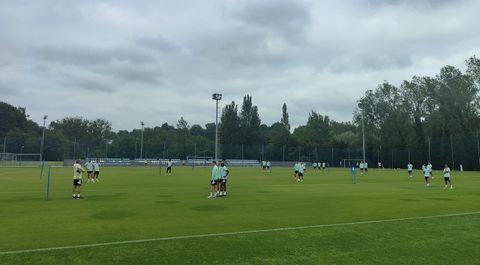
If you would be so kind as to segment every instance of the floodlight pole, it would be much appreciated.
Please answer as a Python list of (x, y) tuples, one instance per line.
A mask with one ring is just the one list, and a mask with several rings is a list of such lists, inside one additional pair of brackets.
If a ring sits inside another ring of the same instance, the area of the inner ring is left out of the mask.
[(222, 98), (222, 94), (216, 93), (215, 92), (212, 96), (212, 99), (216, 101), (216, 119), (215, 126), (216, 124), (215, 133), (215, 160), (218, 160), (218, 103)]
[(450, 138), (451, 152), (452, 166), (453, 170), (455, 167), (454, 153), (453, 146), (453, 138), (451, 135)]
[(366, 158), (365, 151), (365, 133), (364, 122), (364, 118), (363, 109), (362, 112), (362, 138), (363, 154), (363, 161), (364, 163)]
[(143, 157), (143, 141), (144, 129), (144, 125), (145, 125), (143, 121), (139, 124), (141, 124), (141, 136), (140, 151), (140, 159), (144, 158)]
[[(40, 162), (43, 161), (43, 152), (45, 137), (46, 121), (46, 120), (48, 117), (48, 115), (44, 115), (43, 118), (43, 126), (41, 142), (40, 149)], [(6, 136), (5, 139), (6, 141)]]
[(478, 130), (476, 135), (477, 137), (477, 153), (479, 165), (480, 167), (480, 146), (479, 135)]
[(429, 162), (431, 162), (431, 137), (429, 137), (428, 140), (428, 152)]

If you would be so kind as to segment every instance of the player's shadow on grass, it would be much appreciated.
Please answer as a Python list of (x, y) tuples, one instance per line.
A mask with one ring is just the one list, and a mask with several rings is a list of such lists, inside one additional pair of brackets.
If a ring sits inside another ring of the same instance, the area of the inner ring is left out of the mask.
[(226, 210), (224, 206), (216, 205), (200, 205), (198, 206), (191, 207), (192, 210), (199, 211), (209, 212), (211, 211), (213, 212)]
[(407, 201), (415, 202), (422, 201), (420, 199), (416, 199), (406, 198), (401, 198), (398, 200)]
[(100, 211), (95, 213), (91, 215), (91, 218), (96, 219), (121, 219), (131, 217), (135, 215), (135, 213), (133, 212), (127, 211), (107, 210), (105, 211)]
[(446, 201), (455, 201), (455, 199), (449, 198), (427, 198), (430, 200)]

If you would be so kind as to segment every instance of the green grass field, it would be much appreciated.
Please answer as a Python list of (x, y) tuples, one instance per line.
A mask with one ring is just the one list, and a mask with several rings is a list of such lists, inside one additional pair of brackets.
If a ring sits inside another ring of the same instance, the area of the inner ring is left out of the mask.
[[(437, 171), (430, 187), (426, 187), (419, 171), (411, 180), (404, 170), (372, 170), (366, 175), (357, 175), (357, 184), (352, 185), (349, 170), (336, 168), (326, 172), (308, 170), (303, 183), (293, 182), (290, 168), (277, 168), (270, 174), (255, 168), (231, 168), (228, 197), (208, 199), (210, 168), (184, 168), (175, 168), (172, 176), (159, 175), (158, 168), (103, 168), (100, 183), (84, 184), (83, 200), (71, 199), (72, 168), (52, 168), (50, 200), (45, 200), (47, 177), (39, 178), (39, 170), (35, 168), (0, 168), (0, 264), (327, 264), (480, 264), (480, 174), (476, 172), (454, 172), (452, 178), (455, 190), (443, 190), (443, 177)], [(13, 252), (19, 250), (40, 250), (31, 252)], [(104, 245), (90, 245), (97, 243), (113, 243)], [(124, 242), (145, 239), (143, 242)]]

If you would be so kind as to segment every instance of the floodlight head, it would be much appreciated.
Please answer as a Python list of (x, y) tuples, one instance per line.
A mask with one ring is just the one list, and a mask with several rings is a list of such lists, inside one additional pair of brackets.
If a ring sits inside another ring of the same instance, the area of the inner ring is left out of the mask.
[(142, 127), (143, 126), (145, 125), (143, 121), (140, 123)]
[(45, 121), (48, 117), (48, 115), (44, 115), (43, 118)]
[(212, 99), (215, 100), (221, 100), (222, 98), (222, 94), (216, 93), (215, 92), (212, 96)]

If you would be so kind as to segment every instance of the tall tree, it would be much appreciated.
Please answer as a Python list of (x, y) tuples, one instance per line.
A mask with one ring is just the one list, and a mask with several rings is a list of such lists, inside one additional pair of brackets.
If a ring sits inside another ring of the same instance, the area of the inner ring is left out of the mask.
[(187, 131), (189, 131), (190, 127), (188, 123), (183, 117), (183, 115), (178, 121), (176, 127), (177, 125), (177, 129)]
[(402, 106), (405, 112), (410, 117), (413, 128), (411, 137), (412, 141), (410, 147), (425, 148), (426, 144), (426, 139), (424, 125), (424, 121), (431, 113), (433, 101), (432, 94), (438, 83), (435, 78), (414, 76), (411, 81), (404, 81), (401, 86), (401, 90)]
[(261, 121), (258, 112), (258, 107), (252, 104), (252, 97), (248, 95), (244, 96), (241, 110), (240, 115), (240, 121), (239, 119), (240, 124), (241, 140), (243, 144), (251, 145), (252, 144), (258, 144), (260, 140), (259, 138), (259, 134)]
[(219, 129), (220, 139), (221, 144), (235, 144), (239, 142), (238, 136), (240, 125), (240, 119), (238, 115), (238, 107), (234, 101), (224, 107), (222, 111)]
[(291, 131), (290, 130), (289, 115), (287, 111), (287, 106), (285, 102), (282, 107), (282, 115), (281, 122), (285, 128), (289, 131)]
[(439, 110), (443, 119), (446, 122), (444, 127), (449, 133), (449, 135), (454, 134), (472, 135), (473, 134), (478, 123), (478, 112), (480, 104), (479, 105), (478, 89), (475, 85), (473, 79), (468, 75), (464, 74), (458, 69), (452, 66), (446, 66), (441, 69), (440, 73), (437, 77), (439, 83), (436, 96), (439, 104)]

